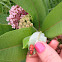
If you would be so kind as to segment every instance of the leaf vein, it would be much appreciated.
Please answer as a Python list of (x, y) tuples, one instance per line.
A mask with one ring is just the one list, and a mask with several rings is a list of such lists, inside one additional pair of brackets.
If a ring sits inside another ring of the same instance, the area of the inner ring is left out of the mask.
[(11, 48), (16, 47), (22, 45), (20, 44), (18, 45), (16, 45), (11, 47), (0, 49), (0, 51)]
[(59, 21), (55, 24), (51, 26), (43, 31), (44, 32), (51, 28), (62, 21), (62, 20), (60, 21)]

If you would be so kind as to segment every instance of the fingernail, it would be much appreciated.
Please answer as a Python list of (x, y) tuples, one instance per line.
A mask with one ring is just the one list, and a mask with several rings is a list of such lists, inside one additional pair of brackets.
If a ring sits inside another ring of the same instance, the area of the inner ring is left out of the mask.
[(38, 53), (42, 53), (45, 49), (44, 43), (43, 45), (41, 42), (37, 42), (35, 45), (35, 48)]

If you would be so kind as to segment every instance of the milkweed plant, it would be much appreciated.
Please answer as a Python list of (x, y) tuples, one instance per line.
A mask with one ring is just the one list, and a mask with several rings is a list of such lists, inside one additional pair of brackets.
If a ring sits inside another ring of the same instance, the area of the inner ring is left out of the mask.
[[(39, 41), (40, 42), (42, 41), (47, 43), (54, 39), (59, 41), (60, 45), (62, 42), (62, 4), (61, 0), (60, 1), (56, 0), (58, 1), (54, 0), (55, 1), (51, 0), (10, 0), (6, 1), (8, 0), (2, 0), (4, 1), (0, 1), (0, 62), (25, 62), (26, 57), (27, 53), (30, 49), (30, 46), (34, 46), (35, 44), (35, 43)], [(36, 52), (35, 47), (33, 52), (32, 50), (32, 53), (28, 52), (31, 54), (35, 54)]]

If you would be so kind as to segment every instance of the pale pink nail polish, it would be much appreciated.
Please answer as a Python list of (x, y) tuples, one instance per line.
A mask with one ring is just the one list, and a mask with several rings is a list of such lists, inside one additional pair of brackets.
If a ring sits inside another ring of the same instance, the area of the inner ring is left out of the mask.
[(44, 43), (43, 45), (41, 42), (37, 42), (35, 45), (35, 50), (36, 48), (37, 52), (42, 53), (45, 49)]

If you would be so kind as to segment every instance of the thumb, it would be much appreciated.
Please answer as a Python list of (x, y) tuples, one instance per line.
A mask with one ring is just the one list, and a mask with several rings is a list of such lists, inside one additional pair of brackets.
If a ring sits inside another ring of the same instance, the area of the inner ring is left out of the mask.
[(62, 62), (61, 58), (59, 56), (55, 50), (45, 43), (43, 42), (38, 42), (35, 44), (35, 48), (37, 51), (37, 53), (39, 57), (42, 61), (43, 62)]

